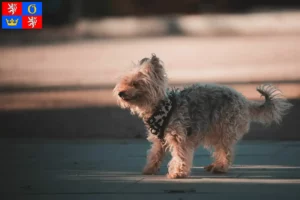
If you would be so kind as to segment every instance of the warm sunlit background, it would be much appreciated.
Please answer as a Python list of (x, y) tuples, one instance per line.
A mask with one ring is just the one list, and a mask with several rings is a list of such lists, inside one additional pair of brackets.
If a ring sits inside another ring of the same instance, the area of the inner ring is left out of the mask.
[[(169, 200), (204, 199), (202, 200), (239, 199), (247, 200), (270, 199), (299, 200), (300, 172), (300, 136), (299, 132), (300, 112), (300, 1), (250, 0), (43, 0), (43, 30), (0, 30), (0, 199), (37, 200), (81, 199), (142, 200), (162, 199)], [(118, 77), (126, 72), (132, 64), (154, 53), (163, 60), (170, 79), (170, 86), (180, 87), (195, 82), (209, 82), (225, 84), (234, 87), (250, 99), (262, 100), (255, 87), (263, 83), (274, 83), (294, 105), (280, 126), (272, 124), (269, 128), (256, 124), (251, 125), (250, 132), (236, 146), (234, 162), (227, 174), (214, 174), (206, 171), (202, 168), (212, 163), (212, 153), (200, 147), (195, 152), (190, 176), (185, 179), (167, 180), (168, 166), (171, 156), (167, 154), (157, 175), (147, 176), (142, 174), (150, 144), (145, 138), (145, 129), (141, 120), (118, 107), (111, 93)]]
[(32, 31), (10, 30), (0, 30), (0, 137), (109, 138), (144, 138), (144, 130), (142, 122), (127, 112), (118, 108), (112, 94), (112, 90), (119, 76), (124, 73), (135, 62), (154, 53), (163, 60), (170, 78), (171, 86), (180, 86), (196, 82), (210, 82), (226, 84), (235, 88), (251, 99), (260, 99), (255, 89), (258, 84), (269, 82), (274, 83), (294, 103), (294, 108), (281, 127), (272, 127), (266, 130), (261, 126), (253, 126), (247, 139), (300, 139), (297, 128), (300, 117), (299, 107), (300, 89), (300, 2), (288, 0), (277, 3), (273, 1), (185, 0), (66, 0), (43, 0), (43, 15), (44, 29)]

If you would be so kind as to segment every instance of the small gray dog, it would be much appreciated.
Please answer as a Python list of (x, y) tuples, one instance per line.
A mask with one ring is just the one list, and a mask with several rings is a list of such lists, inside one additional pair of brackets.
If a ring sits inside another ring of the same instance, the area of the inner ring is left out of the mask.
[(135, 114), (142, 118), (148, 130), (148, 140), (153, 143), (148, 155), (147, 163), (142, 173), (148, 175), (157, 173), (164, 156), (167, 150), (171, 151), (172, 158), (168, 165), (168, 178), (183, 178), (189, 176), (192, 165), (194, 152), (200, 144), (207, 148), (213, 149), (214, 162), (204, 168), (208, 171), (215, 173), (226, 173), (233, 161), (234, 147), (236, 143), (248, 132), (251, 121), (269, 124), (272, 122), (280, 123), (283, 116), (292, 105), (281, 95), (278, 89), (271, 85), (263, 85), (258, 87), (257, 91), (266, 98), (264, 102), (248, 100), (241, 94), (231, 88), (224, 86), (212, 84), (196, 84), (182, 89), (168, 90), (168, 80), (162, 63), (157, 56), (154, 55), (150, 58), (145, 58), (140, 61), (138, 66), (130, 73), (123, 77), (114, 89), (114, 93), (118, 100), (118, 104), (123, 108), (130, 109), (132, 114)]

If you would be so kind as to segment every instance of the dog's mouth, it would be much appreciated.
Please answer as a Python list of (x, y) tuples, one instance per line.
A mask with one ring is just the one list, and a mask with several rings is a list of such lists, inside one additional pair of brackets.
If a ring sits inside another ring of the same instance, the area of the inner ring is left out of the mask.
[(118, 96), (124, 101), (128, 101), (126, 102), (136, 100), (138, 98), (138, 94), (128, 94), (127, 92), (123, 91), (122, 91), (118, 93)]
[(120, 97), (120, 98), (125, 101), (129, 101), (133, 98), (130, 98), (126, 96), (127, 97), (124, 96)]
[(119, 98), (123, 99), (122, 100), (130, 102), (128, 101), (131, 101), (135, 100), (139, 97), (135, 96), (123, 96)]

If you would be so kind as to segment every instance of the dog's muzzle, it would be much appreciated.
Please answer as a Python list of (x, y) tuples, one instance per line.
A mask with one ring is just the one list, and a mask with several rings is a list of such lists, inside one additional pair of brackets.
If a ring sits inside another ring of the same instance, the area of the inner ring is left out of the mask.
[(122, 91), (118, 93), (119, 97), (124, 100), (127, 101), (131, 100), (131, 98), (125, 93), (127, 92)]

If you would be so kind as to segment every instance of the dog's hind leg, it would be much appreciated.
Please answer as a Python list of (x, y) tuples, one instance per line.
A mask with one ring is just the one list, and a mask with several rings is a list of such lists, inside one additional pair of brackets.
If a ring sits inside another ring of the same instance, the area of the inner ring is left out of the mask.
[(214, 173), (226, 173), (231, 165), (232, 165), (234, 158), (234, 148), (237, 142), (238, 141), (242, 138), (244, 134), (248, 132), (249, 128), (249, 123), (247, 119), (248, 118), (241, 119), (243, 118), (239, 118), (239, 121), (235, 121), (235, 125), (231, 127), (227, 125), (227, 130), (223, 130), (220, 135), (215, 138), (220, 138), (215, 141), (214, 141), (212, 145), (214, 149), (215, 150), (213, 154), (214, 162), (210, 165), (204, 167), (205, 170)]
[(230, 165), (232, 164), (234, 155), (233, 154), (233, 145), (228, 147), (227, 145), (226, 147), (223, 145), (217, 145), (213, 148), (215, 148), (215, 152), (213, 154), (214, 162), (211, 164), (203, 168), (207, 171), (214, 173), (226, 173), (228, 170)]
[(143, 174), (146, 175), (150, 175), (157, 174), (157, 173), (159, 170), (160, 166), (165, 154), (165, 149), (161, 141), (157, 139), (155, 140), (154, 140), (151, 148), (148, 153), (147, 162), (147, 163), (143, 170)]

